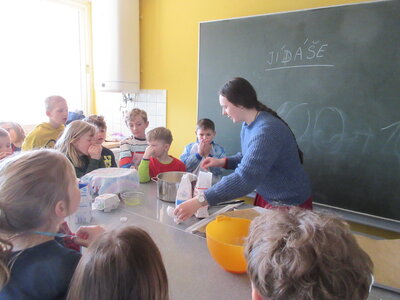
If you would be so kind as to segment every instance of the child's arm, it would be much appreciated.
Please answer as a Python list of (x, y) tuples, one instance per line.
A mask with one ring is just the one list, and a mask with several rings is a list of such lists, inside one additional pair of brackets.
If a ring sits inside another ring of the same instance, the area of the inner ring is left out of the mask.
[(194, 171), (198, 166), (202, 158), (199, 153), (191, 153), (191, 150), (193, 146), (193, 142), (185, 147), (183, 154), (180, 156), (180, 160), (186, 165), (186, 169), (190, 172)]
[(150, 177), (150, 162), (149, 160), (151, 156), (152, 156), (154, 151), (152, 147), (151, 146), (147, 146), (147, 147), (138, 168), (140, 184), (141, 183), (149, 182), (151, 178)]
[(223, 147), (217, 144), (214, 144), (213, 147), (213, 157), (218, 158), (222, 158), (226, 157), (226, 153)]
[[(65, 237), (59, 240), (59, 241), (64, 247), (75, 250), (75, 251), (80, 252), (80, 245), (76, 244), (74, 240), (76, 238), (72, 237)], [(74, 235), (72, 231), (70, 229), (67, 223), (65, 221), (60, 225), (58, 233), (60, 233), (68, 235)], [(58, 238), (55, 239), (58, 241)]]
[(119, 167), (124, 168), (129, 168), (132, 166), (133, 152), (131, 152), (131, 144), (130, 144), (128, 139), (123, 141), (122, 140), (120, 147), (120, 154)]
[(131, 168), (132, 164), (132, 156), (130, 157), (125, 157), (120, 159), (119, 163), (119, 167), (124, 168)]
[(139, 179), (141, 184), (142, 183), (148, 182), (150, 181), (149, 168), (149, 163), (150, 163), (149, 159), (142, 159), (138, 167)]
[(101, 158), (102, 145), (91, 145), (88, 150), (89, 158), (89, 162), (88, 166), (86, 170), (86, 173), (88, 173), (94, 170), (105, 167), (104, 162)]
[[(212, 151), (212, 155), (210, 154), (211, 157), (218, 158), (218, 159), (227, 157), (225, 151), (223, 147), (219, 145), (214, 143), (213, 146)], [(213, 173), (213, 175), (218, 177), (222, 175), (223, 171), (223, 168), (219, 167), (211, 167), (210, 166), (209, 171)]]
[(105, 231), (104, 227), (98, 225), (96, 226), (83, 226), (78, 229), (76, 233), (77, 238), (74, 239), (74, 242), (80, 246), (89, 247), (92, 242), (96, 240), (99, 236), (105, 232)]

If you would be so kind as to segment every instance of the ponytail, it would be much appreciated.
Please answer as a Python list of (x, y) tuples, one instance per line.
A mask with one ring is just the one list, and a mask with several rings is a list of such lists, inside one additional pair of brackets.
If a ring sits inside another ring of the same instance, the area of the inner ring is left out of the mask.
[(257, 111), (265, 111), (269, 113), (280, 120), (281, 121), (288, 127), (292, 134), (295, 139), (299, 157), (301, 164), (303, 164), (303, 153), (300, 149), (297, 143), (295, 136), (293, 132), (287, 123), (273, 110), (257, 100), (257, 102), (256, 107)]
[(303, 165), (303, 152), (299, 148), (293, 132), (285, 121), (273, 110), (269, 108), (258, 100), (256, 92), (253, 86), (245, 79), (240, 77), (236, 77), (227, 82), (221, 89), (219, 93), (223, 96), (228, 99), (228, 101), (237, 106), (242, 106), (249, 109), (255, 108), (258, 111), (265, 111), (271, 114), (275, 117), (282, 121), (290, 130), (296, 142), (297, 147), (300, 161)]

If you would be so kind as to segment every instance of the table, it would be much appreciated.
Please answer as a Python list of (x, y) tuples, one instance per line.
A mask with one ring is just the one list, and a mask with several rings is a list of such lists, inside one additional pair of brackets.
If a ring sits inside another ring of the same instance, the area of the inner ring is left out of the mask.
[[(188, 233), (185, 229), (200, 220), (193, 217), (189, 220), (178, 225), (174, 223), (173, 219), (167, 215), (167, 206), (174, 206), (174, 203), (169, 203), (158, 200), (156, 193), (156, 183), (151, 182), (140, 185), (139, 190), (144, 193), (144, 198), (141, 204), (134, 206), (121, 204), (119, 208), (109, 213), (105, 213), (101, 211), (93, 211), (94, 218), (93, 223), (102, 225), (109, 229), (130, 225), (141, 227), (149, 233), (159, 247), (168, 276), (171, 300), (184, 300), (243, 299), (251, 299), (251, 285), (247, 274), (233, 274), (223, 270), (212, 258), (209, 254), (205, 238), (201, 235)], [(79, 225), (71, 223), (72, 230), (76, 230)], [(121, 223), (120, 217), (127, 217), (127, 222)], [(219, 209), (214, 207), (211, 211)]]
[[(157, 188), (156, 183), (151, 182), (144, 184), (140, 184), (139, 191), (144, 192), (144, 198), (141, 204), (134, 206), (121, 204), (119, 208), (109, 213), (98, 211), (93, 211), (93, 224), (100, 224), (109, 229), (130, 225), (141, 227), (149, 233), (158, 246), (160, 250), (168, 276), (170, 295), (170, 300), (218, 300), (222, 299), (237, 300), (251, 299), (251, 285), (247, 274), (233, 274), (225, 271), (213, 260), (208, 251), (204, 235), (187, 233), (185, 229), (199, 221), (194, 217), (178, 225), (174, 223), (173, 219), (167, 215), (167, 207), (175, 204), (161, 201), (157, 199)], [(398, 294), (375, 287), (374, 286), (368, 300), (391, 300), (400, 299)], [(75, 231), (79, 225), (69, 221), (71, 229)], [(210, 214), (220, 208), (218, 207), (210, 207)], [(121, 223), (120, 217), (127, 217), (127, 222)]]

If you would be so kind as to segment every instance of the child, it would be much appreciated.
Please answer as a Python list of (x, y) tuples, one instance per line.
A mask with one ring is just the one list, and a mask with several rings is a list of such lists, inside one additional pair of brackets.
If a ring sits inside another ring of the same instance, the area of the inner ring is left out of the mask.
[(163, 127), (157, 127), (148, 132), (147, 136), (147, 140), (149, 145), (146, 149), (141, 162), (138, 169), (139, 171), (139, 178), (141, 183), (150, 181), (150, 178), (157, 176), (159, 173), (171, 171), (180, 171), (185, 172), (186, 168), (183, 162), (173, 157), (168, 155), (168, 151), (173, 140), (171, 132), (167, 128)]
[(368, 255), (360, 248), (345, 222), (335, 217), (321, 214), (300, 208), (294, 207), (288, 210), (267, 210), (262, 216), (258, 217), (252, 222), (245, 250), (248, 266), (248, 271), (252, 284), (252, 299), (297, 300), (311, 300), (315, 299), (334, 300), (340, 299), (347, 300), (367, 300), (372, 281), (373, 264)]
[(1, 128), (0, 129), (0, 160), (1, 160), (10, 155), (13, 153), (11, 145), (10, 135), (9, 134), (5, 129)]
[[(223, 158), (226, 156), (223, 147), (217, 144), (213, 141), (216, 135), (215, 126), (213, 122), (209, 119), (202, 119), (197, 122), (196, 133), (197, 141), (193, 143), (188, 144), (185, 148), (183, 153), (179, 159), (186, 164), (187, 172), (195, 173), (199, 169), (200, 163), (202, 159), (208, 157)], [(212, 172), (215, 177), (220, 177), (222, 173), (222, 168), (215, 167), (211, 167), (208, 171)]]
[(150, 236), (142, 229), (132, 226), (128, 226), (103, 234), (88, 250), (83, 256), (75, 272), (68, 295), (67, 300), (128, 300), (135, 299), (158, 300), (168, 300), (168, 283), (167, 276), (159, 250)]
[[(95, 141), (96, 144), (101, 145), (105, 141), (107, 128), (105, 121), (103, 116), (91, 115), (87, 117), (83, 120), (85, 121), (95, 126), (96, 126), (97, 130), (96, 135), (97, 137)], [(101, 156), (104, 162), (104, 164), (106, 168), (113, 167), (117, 167), (114, 154), (111, 150), (107, 148), (102, 146)]]
[(3, 128), (8, 131), (10, 136), (12, 149), (14, 153), (15, 152), (21, 151), (21, 148), (25, 138), (25, 134), (23, 129), (18, 123), (12, 122), (0, 122), (0, 127)]
[[(35, 299), (50, 300), (63, 299), (66, 295), (74, 270), (81, 256), (79, 252), (65, 248), (54, 239), (60, 225), (67, 216), (75, 212), (79, 206), (80, 196), (73, 167), (65, 156), (54, 150), (43, 149), (43, 150), (24, 152), (4, 160), (0, 164), (0, 290), (0, 299), (5, 300), (17, 299), (22, 300)], [(82, 227), (76, 232), (77, 236), (87, 236), (86, 242), (77, 237), (74, 242), (89, 244), (104, 230), (98, 227)]]
[(22, 146), (23, 151), (41, 148), (53, 148), (58, 138), (61, 134), (63, 132), (68, 115), (68, 108), (67, 103), (65, 99), (59, 96), (51, 96), (45, 99), (45, 104), (46, 114), (49, 118), (49, 122), (45, 122), (38, 125), (27, 135)]
[(126, 117), (125, 121), (127, 125), (132, 133), (132, 136), (122, 141), (120, 147), (120, 155), (119, 166), (123, 168), (137, 168), (141, 160), (145, 150), (148, 145), (146, 139), (145, 131), (149, 124), (147, 117), (147, 113), (143, 110), (138, 109), (134, 107)]
[(95, 138), (96, 128), (92, 125), (86, 122), (79, 120), (77, 120), (72, 122), (68, 125), (60, 138), (57, 142), (55, 148), (66, 155), (75, 167), (76, 175), (79, 178), (88, 173), (96, 169), (105, 167), (104, 162), (101, 157), (102, 146), (95, 143)]

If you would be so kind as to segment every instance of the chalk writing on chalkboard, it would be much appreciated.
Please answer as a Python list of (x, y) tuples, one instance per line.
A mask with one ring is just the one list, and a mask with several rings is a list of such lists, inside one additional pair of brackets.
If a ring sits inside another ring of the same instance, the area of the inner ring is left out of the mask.
[(384, 218), (400, 222), (400, 88), (400, 69), (398, 33), (400, 29), (400, 0), (388, 0), (316, 9), (202, 23), (200, 27), (198, 90), (198, 118), (212, 118), (218, 129), (217, 142), (223, 145), (228, 154), (233, 154), (241, 150), (240, 139), (240, 124), (233, 124), (220, 114), (219, 102), (215, 100), (221, 87), (232, 77), (244, 77), (253, 85), (260, 100), (273, 109), (289, 124), (304, 155), (304, 167), (310, 177), (315, 202), (377, 217), (378, 223)]
[(393, 148), (395, 154), (399, 160), (400, 163), (400, 121), (396, 122), (391, 124), (383, 128), (381, 128), (381, 131), (388, 130), (388, 129), (392, 130), (392, 134), (389, 137), (385, 144), (383, 145), (382, 150), (384, 151), (388, 149)]
[[(297, 141), (306, 147), (312, 147), (316, 150), (321, 152), (334, 154), (339, 153), (343, 153), (350, 149), (357, 146), (359, 154), (365, 154), (371, 152), (389, 153), (397, 156), (400, 163), (400, 120), (389, 125), (379, 128), (375, 130), (369, 127), (365, 128), (359, 128), (350, 130), (354, 125), (343, 110), (333, 106), (323, 107), (319, 107), (313, 104), (305, 102), (298, 103), (290, 101), (285, 101), (277, 110), (278, 114), (290, 123), (291, 119), (303, 120), (303, 129), (296, 131)], [(378, 140), (383, 142), (379, 148)]]
[(303, 44), (292, 49), (288, 49), (285, 44), (277, 50), (268, 51), (267, 58), (266, 57), (267, 68), (265, 68), (265, 71), (271, 71), (276, 70), (293, 68), (318, 67), (335, 67), (331, 64), (323, 64), (318, 62), (325, 57), (329, 47), (328, 43), (324, 42), (320, 40), (311, 40), (307, 38), (303, 43)]

